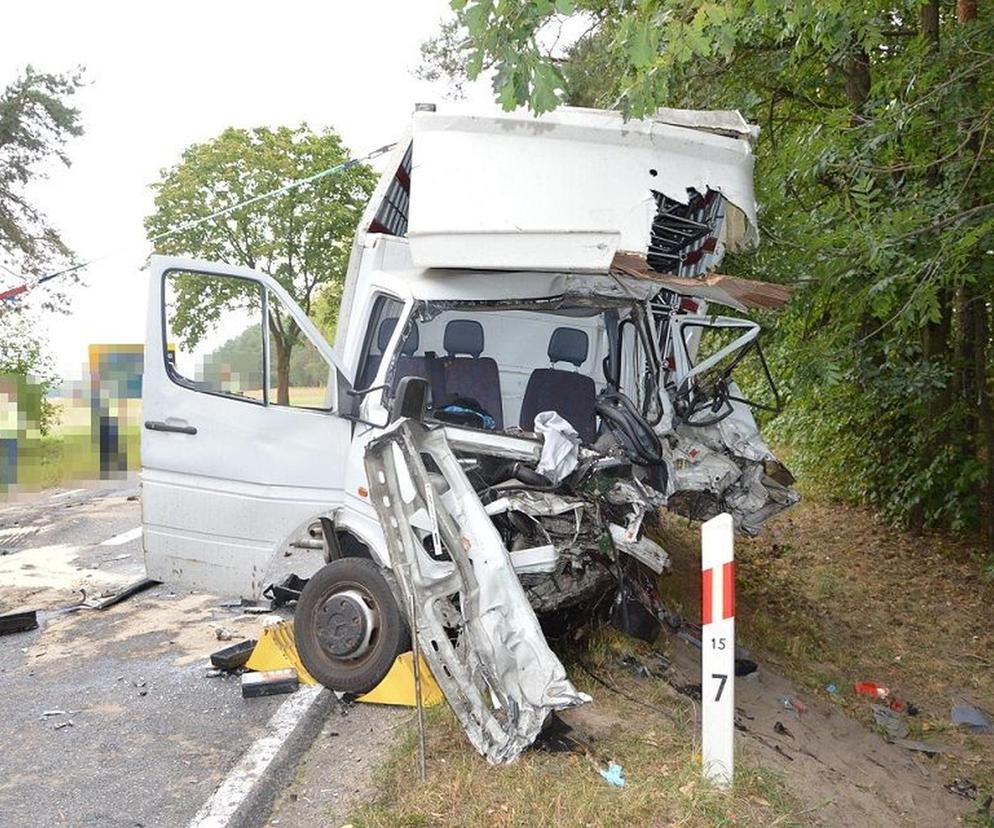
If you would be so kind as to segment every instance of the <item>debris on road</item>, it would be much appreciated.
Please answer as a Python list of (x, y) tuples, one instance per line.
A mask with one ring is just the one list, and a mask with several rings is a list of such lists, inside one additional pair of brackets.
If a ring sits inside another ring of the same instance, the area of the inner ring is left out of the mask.
[(299, 683), (297, 671), (291, 668), (246, 673), (241, 676), (241, 689), (243, 698), (252, 698), (294, 692), (298, 689)]
[(248, 639), (217, 651), (210, 656), (210, 661), (212, 665), (220, 670), (231, 672), (245, 665), (257, 644), (256, 639)]
[(299, 600), (301, 592), (309, 579), (302, 578), (295, 574), (291, 573), (280, 584), (272, 583), (263, 590), (263, 596), (271, 600), (271, 610), (294, 603)]
[(307, 670), (298, 654), (295, 640), (293, 622), (275, 618), (271, 622), (266, 624), (259, 639), (244, 665), (251, 671), (272, 671), (288, 668), (293, 668), (301, 683), (308, 684), (318, 683)]
[(59, 722), (54, 725), (54, 730), (61, 730), (61, 729), (74, 726), (73, 720), (64, 720), (66, 721)]
[(4, 635), (28, 631), (38, 628), (37, 611), (33, 610), (13, 613), (0, 616), (0, 635)]
[(117, 593), (101, 599), (94, 599), (90, 601), (85, 601), (85, 594), (80, 606), (91, 609), (104, 610), (116, 605), (129, 598), (137, 594), (156, 586), (160, 585), (161, 581), (149, 578), (143, 578), (117, 592)]
[(953, 706), (950, 715), (951, 722), (955, 725), (965, 727), (975, 733), (989, 733), (994, 731), (994, 726), (989, 718), (983, 711), (969, 704), (959, 704)]

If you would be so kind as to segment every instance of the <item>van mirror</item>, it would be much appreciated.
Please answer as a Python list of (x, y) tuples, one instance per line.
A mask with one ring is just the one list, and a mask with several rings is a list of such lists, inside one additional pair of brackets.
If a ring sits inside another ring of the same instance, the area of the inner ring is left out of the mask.
[(428, 398), (430, 386), (427, 380), (416, 376), (409, 376), (401, 379), (391, 404), (389, 421), (393, 422), (401, 418), (408, 418), (424, 422), (428, 405)]

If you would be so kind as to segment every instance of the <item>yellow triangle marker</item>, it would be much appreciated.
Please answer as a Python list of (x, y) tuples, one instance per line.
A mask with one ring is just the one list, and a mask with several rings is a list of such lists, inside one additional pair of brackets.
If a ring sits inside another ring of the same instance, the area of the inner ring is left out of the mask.
[(285, 620), (264, 626), (262, 633), (245, 666), (253, 671), (267, 671), (291, 667), (296, 669), (300, 683), (312, 685), (317, 683), (304, 666), (297, 653), (292, 622)]
[[(416, 692), (414, 674), (414, 658), (412, 652), (406, 652), (397, 657), (384, 679), (371, 691), (357, 698), (358, 702), (416, 707)], [(436, 706), (444, 700), (444, 695), (434, 679), (423, 656), (420, 661), (422, 693), (422, 704), (426, 707)]]

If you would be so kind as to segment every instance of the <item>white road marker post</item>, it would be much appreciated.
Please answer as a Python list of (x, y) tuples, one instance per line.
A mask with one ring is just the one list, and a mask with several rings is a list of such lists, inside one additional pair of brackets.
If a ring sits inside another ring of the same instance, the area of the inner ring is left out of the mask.
[(730, 788), (733, 778), (735, 621), (735, 597), (733, 521), (729, 514), (723, 513), (704, 523), (701, 530), (702, 540), (701, 568), (702, 586), (702, 769), (704, 777), (723, 789)]

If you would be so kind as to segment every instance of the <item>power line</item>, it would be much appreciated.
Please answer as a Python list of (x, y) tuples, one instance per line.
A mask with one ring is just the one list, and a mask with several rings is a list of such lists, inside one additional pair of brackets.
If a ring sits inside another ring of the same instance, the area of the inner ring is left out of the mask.
[[(283, 186), (218, 210), (208, 215), (182, 223), (176, 227), (149, 237), (146, 241), (151, 244), (219, 218), (237, 210), (253, 205), (325, 178), (345, 171), (357, 165), (373, 159), (390, 151), (395, 147), (397, 143), (391, 143), (380, 147), (358, 158), (352, 158), (307, 177), (295, 180)], [(47, 281), (81, 270), (97, 262), (121, 254), (121, 249), (54, 272), (47, 274), (4, 291), (0, 292), (0, 302), (12, 299)], [(4, 265), (3, 269), (15, 276), (19, 275)]]

